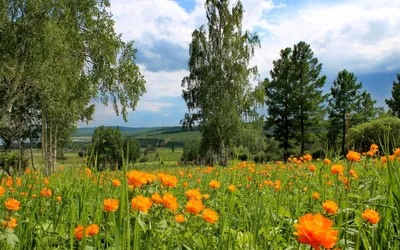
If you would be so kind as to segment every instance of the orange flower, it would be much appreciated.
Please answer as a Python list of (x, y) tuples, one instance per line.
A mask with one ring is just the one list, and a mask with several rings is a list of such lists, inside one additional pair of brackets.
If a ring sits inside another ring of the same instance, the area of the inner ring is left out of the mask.
[(354, 178), (358, 178), (358, 176), (355, 170), (351, 169), (353, 170), (350, 170), (349, 174)]
[(313, 198), (317, 200), (318, 198), (319, 200), (320, 196), (317, 192), (313, 192), (312, 197), (313, 195)]
[(374, 210), (368, 208), (362, 213), (362, 217), (366, 220), (372, 224), (374, 224), (378, 223), (380, 219), (379, 214), (379, 213)]
[(121, 184), (121, 182), (117, 179), (113, 179), (112, 181), (112, 185), (115, 187), (119, 187)]
[(62, 197), (58, 196), (56, 198), (57, 201), (61, 202), (62, 201)]
[(186, 191), (185, 194), (189, 200), (190, 199), (200, 200), (202, 199), (202, 195), (199, 191), (198, 189), (190, 189)]
[(236, 187), (235, 186), (231, 184), (231, 185), (228, 186), (228, 190), (231, 192), (232, 192), (236, 191)]
[(151, 197), (152, 201), (157, 204), (161, 204), (162, 202), (162, 198), (158, 193), (154, 193)]
[(132, 209), (137, 210), (139, 210), (145, 213), (148, 213), (148, 211), (151, 207), (152, 206), (152, 202), (151, 202), (150, 198), (144, 197), (140, 195), (138, 196), (137, 196), (132, 199), (132, 203), (131, 205)]
[(336, 214), (338, 210), (338, 206), (334, 201), (328, 200), (324, 203), (323, 204), (323, 208), (325, 211), (326, 212), (330, 214)]
[(0, 187), (0, 197), (4, 196), (4, 194), (6, 191), (6, 189), (1, 186)]
[(91, 225), (87, 227), (87, 233), (90, 235), (88, 236), (92, 236), (95, 235), (99, 233), (99, 226), (96, 224), (91, 224)]
[[(78, 226), (74, 229), (74, 234), (77, 239), (77, 240), (81, 240), (83, 237), (83, 235), (84, 231), (85, 231), (88, 232), (85, 230), (84, 229), (84, 226), (80, 225)], [(89, 234), (85, 233), (86, 237), (88, 237), (88, 235)]]
[(199, 213), (204, 209), (204, 207), (201, 200), (191, 199), (187, 202), (186, 207), (186, 211), (193, 214), (197, 215)]
[(335, 164), (337, 165), (332, 165), (331, 170), (331, 174), (336, 174), (343, 175), (344, 167), (340, 164)]
[(360, 161), (361, 155), (360, 153), (353, 151), (349, 151), (347, 155), (346, 156), (347, 159), (351, 161)]
[(311, 154), (307, 154), (303, 156), (304, 161), (311, 161), (312, 159), (312, 155)]
[(8, 199), (5, 203), (6, 208), (9, 210), (20, 210), (20, 202), (15, 199), (11, 198), (8, 198)]
[(47, 177), (45, 177), (43, 181), (43, 182), (45, 185), (49, 184), (49, 181)]
[(185, 221), (185, 217), (181, 214), (179, 214), (175, 216), (175, 221), (179, 223), (181, 223)]
[(330, 165), (331, 163), (331, 161), (327, 158), (325, 158), (323, 162), (325, 165)]
[(183, 185), (185, 187), (189, 186), (188, 185), (188, 182), (184, 182)]
[(165, 193), (163, 196), (162, 201), (163, 205), (171, 211), (174, 212), (177, 210), (179, 205), (178, 206), (177, 198), (174, 196), (168, 193)]
[(205, 199), (209, 199), (210, 197), (210, 195), (209, 194), (205, 194), (201, 196)]
[(103, 201), (104, 207), (104, 211), (113, 212), (117, 211), (119, 206), (119, 202), (118, 200), (110, 199), (104, 199)]
[(52, 190), (47, 188), (42, 188), (44, 189), (40, 192), (41, 196), (46, 197), (51, 197), (52, 195)]
[(211, 223), (215, 223), (219, 218), (218, 214), (214, 211), (210, 209), (207, 208), (203, 210), (202, 218), (208, 222)]
[(17, 225), (17, 218), (11, 217), (11, 218), (9, 221), (8, 218), (7, 219), (8, 221), (3, 221), (2, 224), (5, 228), (6, 227), (12, 229), (16, 227)]
[(397, 148), (395, 149), (393, 154), (396, 156), (399, 156), (400, 154), (400, 148)]
[(91, 169), (87, 168), (85, 168), (85, 173), (88, 175), (92, 174), (91, 173)]
[(316, 166), (312, 165), (309, 166), (309, 171), (314, 172), (315, 172), (316, 168), (317, 170)]
[(95, 235), (99, 233), (99, 228), (97, 224), (92, 224), (85, 228), (83, 227), (85, 226), (80, 225), (75, 228), (74, 231), (75, 237), (79, 240), (81, 240), (83, 237), (84, 232), (86, 237), (87, 237)]
[(299, 223), (295, 224), (297, 231), (293, 234), (298, 236), (298, 240), (300, 243), (307, 244), (311, 245), (315, 250), (320, 250), (320, 245), (327, 249), (333, 247), (338, 239), (337, 237), (338, 231), (332, 229), (332, 221), (320, 214), (313, 215), (311, 214), (306, 214), (299, 219)]
[(176, 176), (164, 174), (159, 174), (158, 176), (164, 186), (173, 187), (175, 187), (178, 182), (178, 178)]
[(128, 185), (131, 185), (135, 187), (141, 187), (142, 185), (147, 183), (147, 177), (146, 173), (134, 170), (132, 170), (132, 171), (126, 174), (128, 181)]

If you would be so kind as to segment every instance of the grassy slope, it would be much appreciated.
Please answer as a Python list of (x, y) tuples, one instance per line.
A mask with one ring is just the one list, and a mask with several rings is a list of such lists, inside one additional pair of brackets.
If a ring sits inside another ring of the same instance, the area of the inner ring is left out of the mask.
[[(169, 139), (169, 141), (179, 141), (192, 140), (196, 140), (200, 139), (200, 133), (198, 130), (192, 131), (183, 131), (181, 127), (177, 126), (178, 127), (165, 127), (143, 128), (132, 128), (124, 127), (120, 128), (123, 137), (131, 136), (135, 138), (148, 139), (161, 139), (159, 140)], [(90, 140), (95, 128), (79, 128), (74, 135), (74, 139), (86, 140)]]

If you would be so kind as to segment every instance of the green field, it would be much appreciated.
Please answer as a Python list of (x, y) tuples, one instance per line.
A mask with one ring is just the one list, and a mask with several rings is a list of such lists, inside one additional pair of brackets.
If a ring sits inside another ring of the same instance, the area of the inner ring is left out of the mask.
[[(174, 127), (163, 127), (143, 128), (139, 128), (119, 127), (122, 135), (124, 137), (130, 136), (134, 138), (141, 139), (155, 139), (164, 140), (168, 139), (168, 141), (179, 141), (181, 142), (187, 140), (198, 140), (201, 138), (201, 134), (197, 128), (192, 131), (188, 130), (183, 132), (182, 127), (176, 126)], [(90, 141), (93, 134), (95, 128), (78, 128), (76, 132), (74, 133), (73, 138), (76, 140)]]

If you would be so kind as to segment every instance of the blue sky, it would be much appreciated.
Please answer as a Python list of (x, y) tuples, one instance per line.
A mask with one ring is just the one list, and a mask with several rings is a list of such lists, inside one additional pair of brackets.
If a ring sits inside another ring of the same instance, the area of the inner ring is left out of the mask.
[[(355, 73), (364, 86), (378, 102), (378, 106), (385, 106), (384, 99), (390, 96), (392, 84), (400, 70), (400, 0), (349, 0), (343, 1), (325, 0), (242, 0), (245, 9), (244, 28), (258, 33), (261, 39), (261, 45), (251, 63), (258, 66), (260, 81), (268, 76), (272, 66), (272, 61), (279, 57), (279, 51), (302, 40), (310, 44), (316, 56), (323, 65), (323, 74), (327, 75), (327, 82), (324, 89), (328, 91), (335, 77), (340, 70), (345, 69)], [(124, 40), (134, 40), (138, 52), (136, 61), (145, 77), (147, 92), (140, 100), (135, 111), (130, 111), (127, 124), (121, 117), (116, 116), (111, 104), (107, 107), (97, 103), (94, 118), (87, 126), (112, 125), (138, 127), (169, 126), (177, 126), (187, 110), (181, 95), (181, 79), (188, 74), (187, 63), (189, 55), (188, 50), (193, 30), (206, 23), (204, 5), (205, 0), (111, 0), (111, 11), (114, 17), (116, 32), (121, 33)]]

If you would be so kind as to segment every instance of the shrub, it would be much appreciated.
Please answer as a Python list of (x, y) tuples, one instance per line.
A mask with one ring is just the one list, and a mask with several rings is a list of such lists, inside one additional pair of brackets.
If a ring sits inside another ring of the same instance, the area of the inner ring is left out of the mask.
[(254, 157), (254, 162), (257, 163), (261, 163), (266, 161), (266, 156), (264, 152), (261, 152), (257, 153)]
[(79, 153), (78, 151), (78, 156), (80, 157), (84, 157), (84, 152), (80, 151)]
[(241, 154), (238, 156), (239, 161), (240, 160), (243, 161), (247, 161), (248, 157), (249, 156), (245, 153)]
[(387, 145), (389, 150), (393, 149), (400, 146), (400, 119), (396, 117), (390, 117), (386, 118), (381, 118), (373, 120), (369, 122), (363, 123), (354, 127), (349, 130), (348, 135), (348, 139), (349, 145), (359, 152), (367, 152), (369, 149), (371, 144), (375, 143), (380, 146), (384, 143), (386, 139), (389, 139), (389, 145)]
[(182, 156), (181, 159), (182, 161), (187, 162), (197, 162), (199, 158), (199, 152), (200, 144), (198, 140), (186, 140), (184, 143)]
[(319, 149), (317, 150), (316, 150), (313, 152), (311, 154), (314, 160), (315, 159), (324, 159), (326, 156), (326, 154), (324, 150), (320, 149)]
[(139, 159), (139, 162), (143, 163), (148, 161), (148, 157), (147, 156), (143, 156), (143, 157)]

